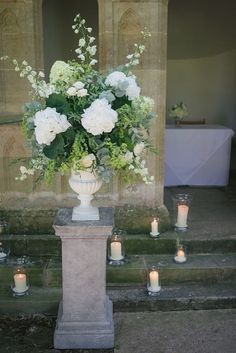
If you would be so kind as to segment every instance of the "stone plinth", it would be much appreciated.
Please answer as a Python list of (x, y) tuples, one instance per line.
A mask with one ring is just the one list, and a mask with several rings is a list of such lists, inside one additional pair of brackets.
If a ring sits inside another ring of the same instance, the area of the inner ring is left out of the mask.
[(56, 234), (62, 239), (62, 254), (63, 298), (59, 308), (57, 323), (54, 336), (54, 347), (60, 349), (93, 348), (112, 348), (114, 345), (114, 332), (112, 308), (112, 303), (106, 295), (106, 249), (107, 237), (111, 234), (114, 223), (113, 208), (100, 208), (100, 221), (72, 221), (72, 208), (65, 208), (59, 210), (55, 220), (54, 227)]

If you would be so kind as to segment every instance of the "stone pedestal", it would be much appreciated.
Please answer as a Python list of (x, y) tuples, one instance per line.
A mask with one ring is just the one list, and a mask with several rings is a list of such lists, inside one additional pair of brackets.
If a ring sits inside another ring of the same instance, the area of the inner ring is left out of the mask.
[(60, 304), (54, 338), (54, 347), (58, 349), (77, 349), (81, 348), (88, 349), (110, 348), (114, 347), (114, 332), (112, 308), (112, 303), (106, 295), (106, 249), (107, 237), (111, 234), (114, 223), (113, 208), (100, 208), (100, 221), (72, 221), (72, 208), (65, 208), (59, 210), (55, 220), (54, 227), (56, 234), (62, 239), (62, 260), (63, 282), (63, 298)]

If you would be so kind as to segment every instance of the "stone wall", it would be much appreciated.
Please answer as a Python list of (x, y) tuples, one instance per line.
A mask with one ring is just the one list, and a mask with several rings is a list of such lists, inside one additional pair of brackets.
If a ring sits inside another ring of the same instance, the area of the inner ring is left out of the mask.
[[(104, 70), (117, 65), (123, 63), (134, 42), (138, 42), (140, 30), (147, 26), (152, 33), (152, 36), (140, 65), (135, 72), (143, 89), (142, 94), (152, 96), (156, 103), (156, 109), (157, 117), (152, 126), (151, 139), (159, 154), (148, 156), (148, 164), (152, 174), (155, 175), (155, 182), (152, 186), (138, 185), (128, 188), (123, 185), (122, 181), (114, 179), (112, 183), (103, 187), (96, 200), (98, 205), (108, 205), (127, 206), (132, 218), (132, 212), (140, 211), (145, 205), (148, 215), (162, 213), (166, 219), (167, 213), (163, 203), (163, 145), (165, 113), (166, 71), (167, 14), (167, 0), (145, 1), (117, 1), (99, 0), (99, 53), (100, 69)], [(11, 124), (6, 124), (2, 121), (17, 120), (21, 114), (21, 105), (28, 100), (28, 84), (17, 76), (8, 63), (4, 62), (0, 67), (0, 108), (1, 112), (0, 125), (0, 137), (1, 141), (0, 162), (1, 177), (0, 192), (0, 209), (6, 209), (40, 208), (53, 209), (60, 207), (68, 207), (76, 204), (76, 197), (69, 188), (66, 177), (57, 176), (52, 186), (42, 185), (33, 190), (34, 179), (23, 183), (15, 180), (22, 162), (9, 166), (14, 158), (29, 158), (30, 152), (25, 143), (19, 123)], [(42, 0), (0, 0), (0, 56), (7, 55), (20, 60), (26, 59), (34, 68), (43, 68), (42, 5)]]

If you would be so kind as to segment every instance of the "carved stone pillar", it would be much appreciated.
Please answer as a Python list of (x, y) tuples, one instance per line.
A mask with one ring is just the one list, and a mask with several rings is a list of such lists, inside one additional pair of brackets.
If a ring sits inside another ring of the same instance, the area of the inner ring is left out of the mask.
[[(42, 68), (43, 61), (42, 56), (43, 51), (41, 46), (42, 36), (42, 0), (0, 0), (0, 56), (7, 55), (20, 61), (27, 60), (32, 67), (37, 68)], [(23, 103), (29, 100), (28, 94), (29, 86), (26, 80), (20, 78), (10, 63), (3, 60), (0, 64), (0, 116), (8, 117), (6, 116), (22, 115), (21, 108)]]
[(163, 207), (164, 173), (163, 169), (164, 143), (165, 112), (166, 106), (166, 75), (167, 53), (167, 26), (168, 0), (148, 0), (144, 1), (120, 0), (98, 0), (99, 6), (99, 55), (100, 69), (104, 71), (111, 67), (115, 67), (127, 61), (126, 56), (128, 53), (132, 52), (133, 44), (139, 40), (140, 36), (140, 32), (145, 26), (151, 32), (152, 36), (146, 45), (146, 49), (139, 65), (134, 72), (137, 76), (141, 86), (142, 90), (141, 94), (150, 96), (154, 99), (156, 104), (155, 108), (157, 116), (151, 129), (151, 136), (152, 144), (156, 147), (158, 154), (150, 154), (148, 158), (148, 166), (151, 172), (155, 177), (155, 184), (146, 186), (141, 184), (135, 189), (131, 190), (120, 186), (119, 193), (119, 199), (122, 204), (126, 203), (133, 204), (140, 206), (156, 207), (161, 208), (165, 212)]

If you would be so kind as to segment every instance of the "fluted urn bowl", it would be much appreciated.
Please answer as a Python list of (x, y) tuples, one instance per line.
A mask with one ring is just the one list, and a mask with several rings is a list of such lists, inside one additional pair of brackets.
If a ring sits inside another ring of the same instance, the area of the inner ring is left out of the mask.
[(76, 221), (95, 220), (99, 220), (99, 209), (91, 205), (91, 201), (94, 197), (93, 194), (97, 192), (102, 186), (102, 181), (95, 175), (97, 174), (87, 171), (73, 171), (72, 169), (71, 175), (69, 179), (69, 184), (71, 188), (74, 192), (78, 194), (78, 198), (80, 201), (80, 205), (73, 208), (72, 220)]

